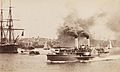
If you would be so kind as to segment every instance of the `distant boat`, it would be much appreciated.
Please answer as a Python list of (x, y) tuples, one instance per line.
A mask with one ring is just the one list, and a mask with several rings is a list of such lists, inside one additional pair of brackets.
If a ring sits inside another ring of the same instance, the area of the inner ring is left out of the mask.
[(49, 46), (47, 41), (46, 41), (43, 48), (45, 50), (50, 50), (51, 47)]
[[(22, 30), (22, 31), (25, 29), (17, 29), (13, 28), (13, 23), (14, 19), (12, 17), (12, 11), (11, 7), (12, 9), (11, 4), (11, 0), (9, 0), (10, 2), (9, 11), (8, 15), (9, 13), (9, 18), (7, 19), (2, 18), (4, 17), (2, 6), (2, 0), (1, 1), (1, 12), (0, 16), (1, 14), (0, 19), (0, 24), (1, 22), (0, 26), (1, 24), (0, 29), (0, 34), (1, 32), (0, 37), (0, 41), (1, 39), (0, 44), (0, 53), (18, 53), (17, 48), (18, 50), (19, 44), (18, 46), (17, 42), (19, 35), (15, 38), (14, 35), (14, 30)], [(6, 27), (4, 24), (6, 23)], [(23, 37), (23, 32), (22, 35)], [(4, 21), (5, 23), (3, 23)]]
[(29, 54), (32, 55), (39, 55), (40, 54), (39, 51), (30, 51)]

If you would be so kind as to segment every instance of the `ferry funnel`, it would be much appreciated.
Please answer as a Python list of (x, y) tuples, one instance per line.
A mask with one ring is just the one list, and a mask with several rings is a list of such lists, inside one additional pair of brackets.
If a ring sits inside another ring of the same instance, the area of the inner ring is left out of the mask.
[(90, 39), (88, 37), (87, 42), (88, 46), (90, 46)]
[(79, 37), (75, 38), (75, 48), (79, 48), (78, 39), (78, 38)]

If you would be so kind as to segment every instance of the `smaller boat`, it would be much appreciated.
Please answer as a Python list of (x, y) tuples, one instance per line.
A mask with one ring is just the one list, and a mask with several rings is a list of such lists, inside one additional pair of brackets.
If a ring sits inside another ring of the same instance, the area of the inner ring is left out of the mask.
[(18, 53), (24, 55), (28, 55), (29, 54), (29, 50), (27, 49), (18, 48)]
[(29, 55), (39, 55), (40, 54), (39, 50), (38, 50), (35, 48), (29, 51)]
[(39, 50), (38, 50), (31, 46), (24, 48), (18, 48), (18, 52), (21, 54), (32, 55), (39, 55), (40, 54)]
[(40, 54), (39, 51), (30, 51), (29, 54), (32, 55), (39, 55)]
[(39, 55), (41, 53), (35, 49), (30, 49), (32, 50), (26, 49), (20, 49), (19, 47), (18, 51), (20, 54), (27, 55)]
[(23, 53), (28, 54), (28, 52), (35, 49), (33, 46), (26, 46), (28, 47), (24, 47), (18, 48), (18, 53)]

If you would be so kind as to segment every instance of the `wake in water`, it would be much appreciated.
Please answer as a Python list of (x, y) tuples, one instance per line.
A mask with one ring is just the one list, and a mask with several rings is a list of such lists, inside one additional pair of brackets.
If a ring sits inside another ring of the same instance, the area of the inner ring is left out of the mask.
[(70, 63), (74, 63), (79, 61), (77, 60), (73, 61), (47, 61), (47, 63), (54, 64), (59, 64)]
[(119, 60), (120, 59), (120, 55), (110, 55), (112, 56), (100, 57), (96, 57), (89, 60), (81, 60), (69, 61), (47, 61), (47, 63), (54, 64), (58, 64), (71, 63), (80, 62), (81, 63), (85, 63), (98, 61), (106, 61), (115, 60)]
[(109, 51), (111, 52), (106, 56), (100, 57), (96, 57), (90, 60), (91, 61), (103, 61), (116, 60), (120, 59), (120, 48), (113, 48)]
[(107, 61), (112, 60), (116, 60), (120, 59), (120, 55), (110, 55), (112, 56), (100, 57), (96, 57), (88, 61), (91, 61), (89, 62), (96, 61)]

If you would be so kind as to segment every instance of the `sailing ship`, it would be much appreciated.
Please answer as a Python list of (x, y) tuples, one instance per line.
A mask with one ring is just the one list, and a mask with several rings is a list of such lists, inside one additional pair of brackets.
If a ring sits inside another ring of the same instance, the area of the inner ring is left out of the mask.
[[(1, 14), (0, 19), (0, 24), (1, 22), (0, 27), (0, 31), (1, 35), (0, 38), (1, 36), (0, 49), (0, 53), (18, 53), (18, 51), (17, 51), (19, 44), (18, 46), (17, 41), (19, 37), (19, 34), (15, 39), (14, 36), (14, 30), (20, 30), (24, 31), (24, 29), (17, 29), (13, 28), (13, 21), (16, 20), (12, 18), (12, 11), (11, 0), (9, 0), (10, 5), (9, 3), (9, 5), (8, 16), (9, 14), (8, 19), (4, 19), (4, 16), (2, 6), (2, 0), (1, 1), (1, 10), (0, 8), (1, 11), (0, 16)], [(6, 26), (4, 25), (6, 22)], [(23, 31), (22, 34), (23, 36)]]

